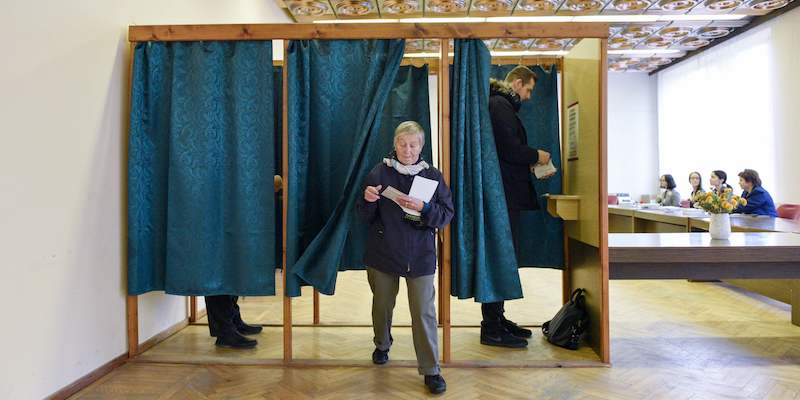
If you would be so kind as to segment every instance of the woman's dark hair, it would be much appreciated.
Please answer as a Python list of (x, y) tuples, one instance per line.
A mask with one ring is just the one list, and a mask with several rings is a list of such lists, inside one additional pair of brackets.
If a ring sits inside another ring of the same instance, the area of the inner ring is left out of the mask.
[(753, 184), (753, 187), (761, 186), (762, 183), (759, 176), (758, 172), (754, 170), (750, 169), (745, 169), (737, 175), (743, 179), (747, 182)]
[[(691, 186), (691, 178), (693, 174), (696, 174), (698, 176), (699, 182), (697, 188), (697, 190), (702, 190), (702, 177), (700, 173), (696, 171), (692, 172), (691, 172), (689, 176), (689, 182)], [(695, 190), (694, 187), (693, 190)]]
[(723, 187), (727, 182), (727, 175), (724, 171), (720, 170), (715, 170), (711, 172), (713, 174), (719, 178), (722, 182), (721, 181), (720, 187)]
[(677, 188), (673, 177), (669, 174), (664, 174), (666, 175), (663, 175), (667, 184), (667, 189), (670, 190)]

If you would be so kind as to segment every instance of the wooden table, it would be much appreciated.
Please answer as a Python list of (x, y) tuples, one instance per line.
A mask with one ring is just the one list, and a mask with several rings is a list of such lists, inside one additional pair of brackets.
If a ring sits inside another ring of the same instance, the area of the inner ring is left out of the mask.
[(800, 279), (800, 235), (780, 232), (738, 232), (732, 233), (729, 240), (712, 240), (707, 233), (661, 233), (609, 234), (609, 279)]
[[(707, 231), (710, 218), (706, 216), (685, 215), (683, 210), (679, 213), (668, 212), (662, 209), (649, 209), (631, 208), (609, 205), (608, 209), (609, 215), (609, 233), (652, 233), (685, 232)], [(737, 214), (731, 214), (731, 221), (732, 232), (783, 232), (800, 233), (800, 221), (764, 216)]]
[[(764, 216), (736, 214), (731, 214), (731, 223), (732, 231), (749, 232), (785, 232), (800, 233), (800, 221)], [(708, 227), (710, 218), (705, 217), (701, 218), (689, 218), (690, 228), (691, 231), (708, 231)]]

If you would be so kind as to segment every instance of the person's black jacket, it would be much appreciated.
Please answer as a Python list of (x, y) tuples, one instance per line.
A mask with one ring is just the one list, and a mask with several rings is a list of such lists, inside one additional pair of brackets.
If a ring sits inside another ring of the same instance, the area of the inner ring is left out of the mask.
[(530, 165), (538, 163), (538, 150), (528, 146), (527, 134), (523, 125), (517, 114), (521, 104), (519, 97), (505, 82), (492, 80), (490, 84), (489, 110), (500, 166), (507, 205), (508, 209), (527, 210), (539, 209), (536, 192), (531, 178)]
[[(420, 172), (418, 176), (438, 181), (439, 185), (420, 221), (415, 222), (404, 219), (405, 213), (396, 203), (382, 196), (377, 202), (369, 203), (360, 195), (356, 205), (358, 215), (370, 226), (364, 262), (367, 266), (389, 274), (413, 278), (433, 274), (436, 266), (435, 230), (448, 225), (454, 214), (454, 210), (450, 190), (446, 185), (440, 172), (431, 167)], [(393, 168), (381, 163), (370, 172), (365, 180), (363, 187), (382, 185), (381, 192), (390, 186), (404, 193), (410, 192), (414, 176), (401, 174)]]

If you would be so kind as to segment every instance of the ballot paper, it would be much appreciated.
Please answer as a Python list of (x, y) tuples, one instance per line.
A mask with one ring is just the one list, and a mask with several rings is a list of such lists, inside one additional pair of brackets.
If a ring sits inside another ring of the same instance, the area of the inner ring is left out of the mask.
[[(408, 196), (421, 200), (425, 202), (430, 202), (438, 186), (438, 181), (425, 178), (419, 176), (415, 176)], [(408, 214), (417, 216), (421, 215), (419, 211), (413, 210), (400, 205), (397, 199), (399, 195), (404, 195), (404, 193), (389, 185), (380, 195), (395, 202), (399, 206)]]
[(547, 176), (555, 174), (557, 170), (553, 164), (551, 159), (547, 164), (536, 164), (533, 168), (533, 172), (537, 179), (542, 179)]

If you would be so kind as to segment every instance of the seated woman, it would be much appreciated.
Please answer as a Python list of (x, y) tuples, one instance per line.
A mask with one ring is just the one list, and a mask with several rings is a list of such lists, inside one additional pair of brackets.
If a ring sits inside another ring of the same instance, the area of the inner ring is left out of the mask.
[(674, 179), (670, 174), (665, 174), (660, 177), (660, 187), (663, 192), (657, 197), (656, 202), (663, 206), (669, 206), (680, 207), (680, 196), (679, 191), (675, 190), (676, 186)]
[(692, 191), (689, 198), (689, 207), (694, 208), (696, 205), (694, 199), (699, 194), (704, 194), (705, 192), (702, 186), (702, 181), (701, 176), (699, 172), (692, 172), (689, 176), (689, 182), (692, 188)]
[[(431, 393), (443, 393), (446, 389), (446, 383), (440, 374), (434, 277), (436, 263), (435, 230), (445, 227), (451, 220), (454, 214), (451, 193), (439, 171), (429, 166), (420, 156), (424, 143), (424, 131), (418, 123), (406, 120), (396, 128), (394, 138), (394, 152), (370, 172), (365, 181), (364, 196), (357, 201), (358, 215), (369, 224), (369, 235), (364, 261), (367, 266), (368, 281), (373, 294), (372, 313), (375, 349), (371, 358), (376, 365), (388, 362), (388, 353), (393, 341), (391, 330), (392, 315), (399, 284), (399, 277), (405, 277), (408, 292), (409, 305), (412, 321), (412, 335), (420, 374), (425, 376), (424, 381)], [(399, 195), (392, 201), (380, 192), (390, 187), (407, 194), (417, 176), (439, 182), (432, 197), (428, 202), (405, 195)], [(403, 208), (417, 212), (406, 212)]]
[(733, 188), (727, 184), (727, 175), (724, 171), (720, 170), (713, 170), (710, 179), (711, 192), (718, 195), (722, 193), (727, 189), (730, 189), (729, 196), (730, 198), (733, 194), (732, 193)]
[(736, 208), (733, 212), (747, 214), (766, 215), (774, 217), (778, 217), (773, 200), (768, 192), (761, 187), (761, 181), (757, 171), (750, 169), (746, 169), (739, 173), (739, 183), (743, 191), (741, 197), (747, 200), (747, 204)]

